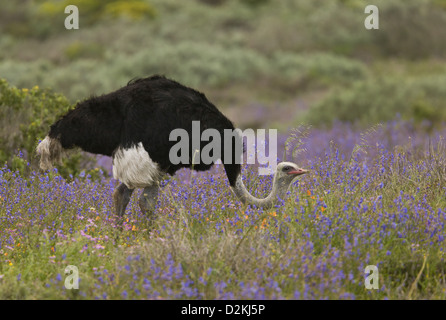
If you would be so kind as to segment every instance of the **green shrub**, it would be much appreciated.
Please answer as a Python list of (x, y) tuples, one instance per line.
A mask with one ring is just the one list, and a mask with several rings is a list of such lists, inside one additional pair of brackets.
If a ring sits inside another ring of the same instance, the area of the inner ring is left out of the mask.
[(112, 57), (117, 66), (113, 72), (120, 76), (126, 76), (128, 79), (136, 76), (145, 76), (157, 73), (164, 74), (188, 85), (193, 86), (200, 86), (204, 84), (211, 86), (221, 86), (236, 81), (248, 81), (263, 72), (268, 68), (267, 61), (263, 56), (251, 50), (233, 47), (225, 48), (218, 45), (213, 45), (188, 41), (183, 41), (174, 46), (161, 43), (155, 43), (149, 48), (142, 50), (131, 57), (125, 56)]
[(53, 35), (59, 34), (65, 31), (64, 25), (64, 21), (67, 16), (64, 9), (69, 5), (75, 5), (79, 8), (80, 22), (81, 27), (91, 26), (107, 19), (114, 19), (125, 16), (133, 20), (138, 20), (142, 18), (152, 18), (157, 14), (154, 8), (148, 1), (136, 0), (129, 1), (109, 0), (79, 0), (75, 1), (65, 0), (37, 0), (35, 1), (9, 1), (2, 4), (0, 15), (0, 32), (8, 34), (20, 38), (36, 37), (42, 39), (46, 39)]
[(65, 48), (65, 55), (70, 61), (85, 58), (99, 59), (103, 58), (105, 50), (101, 45), (93, 43), (86, 43), (75, 41)]
[(105, 14), (109, 15), (113, 17), (118, 17), (124, 15), (129, 17), (133, 19), (141, 19), (145, 17), (152, 18), (156, 16), (156, 12), (153, 6), (149, 5), (146, 1), (130, 0), (132, 1), (111, 1), (105, 5)]
[(354, 81), (365, 79), (367, 75), (367, 70), (364, 64), (358, 61), (337, 55), (326, 53), (302, 54), (295, 54), (288, 52), (278, 52), (273, 57), (271, 64), (274, 73), (277, 77), (281, 77), (285, 80), (293, 80), (300, 79), (299, 84), (307, 81), (315, 83), (319, 85), (344, 84), (350, 83)]
[(434, 1), (406, 0), (408, 1), (389, 1), (380, 5), (380, 30), (372, 33), (374, 46), (379, 49), (382, 55), (387, 56), (400, 57), (412, 59), (419, 59), (431, 57), (446, 57), (446, 43), (443, 39), (445, 38), (446, 22), (446, 11), (444, 6), (444, 2)]
[(435, 5), (441, 8), (446, 9), (446, 1), (444, 0), (433, 0), (434, 5)]
[(367, 126), (371, 124), (393, 120), (398, 113), (403, 119), (413, 119), (417, 121), (429, 120), (434, 126), (446, 121), (446, 90), (446, 74), (433, 76), (426, 76), (414, 79), (394, 78), (375, 78), (355, 83), (350, 89), (342, 89), (338, 88), (310, 110), (307, 116), (308, 121), (316, 125), (329, 125), (335, 121), (356, 122)]
[(205, 89), (221, 87), (244, 83), (250, 83), (261, 80), (273, 83), (276, 88), (302, 92), (309, 88), (323, 88), (333, 85), (344, 85), (367, 78), (367, 71), (364, 64), (353, 59), (327, 53), (300, 54), (284, 51), (278, 52), (269, 57), (251, 49), (237, 46), (228, 46), (188, 41), (180, 41), (175, 45), (165, 41), (155, 40), (135, 53), (115, 52), (98, 44), (74, 42), (65, 48), (65, 55), (72, 62), (64, 65), (56, 65), (44, 59), (18, 65), (13, 59), (0, 62), (0, 73), (17, 86), (28, 87), (38, 83), (43, 87), (49, 87), (63, 94), (73, 102), (93, 94), (103, 94), (119, 88), (135, 77), (144, 77), (158, 73), (175, 79), (189, 86)]
[[(112, 17), (115, 18), (124, 15), (134, 19), (139, 19), (143, 17), (153, 18), (156, 14), (155, 8), (146, 1), (134, 0), (129, 1), (111, 0), (77, 0), (74, 4), (77, 6), (82, 17), (82, 22), (87, 25), (90, 25), (97, 22), (101, 19), (108, 17)], [(73, 4), (73, 1), (67, 0), (62, 1), (44, 1), (39, 7), (39, 11), (40, 15), (46, 18), (54, 18), (65, 19), (64, 11), (66, 6)]]
[[(66, 112), (72, 106), (64, 96), (35, 86), (31, 89), (20, 89), (10, 86), (5, 79), (0, 79), (0, 164), (7, 162), (10, 168), (26, 173), (26, 170), (38, 167), (38, 159), (36, 156), (35, 149), (40, 139), (43, 139), (48, 133), (50, 125), (56, 121), (60, 115)], [(66, 177), (70, 175), (77, 175), (80, 171), (80, 164), (92, 162), (85, 154), (75, 153), (70, 158), (64, 159), (63, 165), (59, 168), (62, 175)]]
[(240, 0), (241, 2), (245, 4), (253, 7), (261, 5), (266, 3), (270, 0)]

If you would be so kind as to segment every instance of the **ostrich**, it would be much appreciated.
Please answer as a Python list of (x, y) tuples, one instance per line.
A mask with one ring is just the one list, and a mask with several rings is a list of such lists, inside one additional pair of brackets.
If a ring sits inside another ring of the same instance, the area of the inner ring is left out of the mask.
[[(116, 213), (122, 217), (135, 188), (144, 188), (138, 203), (142, 212), (152, 217), (156, 205), (159, 188), (159, 182), (165, 174), (174, 175), (179, 168), (187, 167), (200, 171), (209, 169), (213, 164), (200, 163), (196, 164), (173, 164), (169, 159), (169, 151), (176, 142), (168, 140), (171, 130), (181, 128), (191, 133), (191, 121), (200, 121), (201, 129), (214, 128), (223, 136), (224, 129), (234, 130), (234, 126), (202, 93), (159, 75), (155, 75), (147, 78), (132, 80), (125, 86), (111, 93), (87, 99), (79, 103), (51, 126), (48, 135), (38, 145), (36, 150), (40, 157), (40, 169), (45, 170), (51, 169), (53, 164), (60, 161), (65, 150), (78, 147), (87, 152), (111, 156), (113, 160), (113, 177), (121, 182), (114, 192), (113, 196)], [(278, 196), (283, 200), (289, 187), (296, 177), (307, 172), (291, 162), (280, 162), (274, 175), (272, 191), (265, 199), (257, 199), (248, 192), (242, 180), (240, 162), (227, 160), (223, 165), (231, 188), (236, 196), (245, 204), (253, 204), (259, 207), (270, 208), (276, 203)], [(232, 146), (232, 160), (235, 156), (235, 144)]]

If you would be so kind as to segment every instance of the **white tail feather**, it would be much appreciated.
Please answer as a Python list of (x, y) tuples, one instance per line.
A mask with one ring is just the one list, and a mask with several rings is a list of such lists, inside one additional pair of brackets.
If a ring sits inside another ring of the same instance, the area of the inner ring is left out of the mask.
[(53, 164), (61, 161), (63, 149), (59, 141), (59, 140), (51, 138), (47, 135), (44, 140), (40, 142), (36, 149), (36, 153), (40, 155), (40, 168), (43, 170), (49, 170), (53, 168)]

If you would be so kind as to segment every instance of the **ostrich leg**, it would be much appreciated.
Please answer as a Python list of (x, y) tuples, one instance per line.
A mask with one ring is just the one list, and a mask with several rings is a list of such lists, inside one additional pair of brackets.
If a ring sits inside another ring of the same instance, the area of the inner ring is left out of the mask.
[(159, 189), (159, 184), (157, 183), (153, 185), (145, 188), (144, 188), (139, 201), (139, 205), (141, 210), (144, 214), (148, 216), (150, 222), (153, 222), (154, 218), (154, 213), (157, 202), (158, 193)]
[(126, 185), (122, 183), (114, 192), (113, 196), (114, 200), (115, 208), (116, 212), (119, 217), (123, 217), (126, 208), (130, 200), (130, 198), (133, 192), (133, 189), (129, 189)]

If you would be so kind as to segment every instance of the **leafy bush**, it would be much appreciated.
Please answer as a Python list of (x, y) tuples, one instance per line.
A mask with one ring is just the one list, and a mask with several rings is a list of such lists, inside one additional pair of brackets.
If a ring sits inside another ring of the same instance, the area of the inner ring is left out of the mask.
[(141, 19), (145, 17), (149, 17), (152, 18), (156, 16), (156, 12), (153, 6), (149, 5), (146, 1), (130, 0), (132, 1), (111, 1), (105, 5), (105, 13), (113, 17), (118, 17), (122, 15), (125, 15), (133, 19)]
[(65, 52), (66, 57), (70, 60), (74, 60), (84, 58), (90, 58), (99, 59), (103, 58), (105, 49), (101, 45), (93, 43), (84, 43), (76, 41), (66, 47)]
[(417, 59), (431, 57), (445, 57), (446, 49), (445, 35), (446, 25), (446, 11), (444, 6), (444, 2), (434, 1), (427, 1), (412, 0), (408, 1), (391, 1), (380, 6), (380, 30), (377, 32), (373, 32), (373, 43), (384, 56), (394, 56), (412, 59)]
[[(38, 160), (35, 153), (35, 149), (40, 139), (43, 139), (48, 133), (50, 125), (57, 120), (59, 116), (67, 111), (72, 106), (64, 96), (52, 92), (46, 89), (40, 89), (37, 85), (30, 89), (20, 89), (10, 86), (5, 79), (0, 79), (0, 162), (3, 163), (7, 162), (12, 170), (18, 170), (24, 173), (24, 171), (38, 167)], [(80, 163), (91, 162), (88, 157), (84, 154), (77, 153), (64, 160), (63, 165), (59, 167), (61, 174), (66, 177), (70, 175), (77, 175), (80, 170)], [(30, 162), (30, 167), (26, 163)]]
[(26, 87), (38, 83), (44, 87), (50, 87), (66, 95), (72, 102), (94, 94), (106, 93), (125, 85), (130, 79), (158, 73), (175, 79), (189, 86), (200, 88), (219, 88), (230, 85), (255, 81), (261, 79), (273, 83), (276, 88), (302, 92), (309, 87), (323, 88), (332, 85), (343, 85), (367, 78), (367, 72), (364, 64), (356, 60), (328, 53), (300, 54), (284, 51), (276, 53), (270, 57), (250, 49), (236, 46), (226, 46), (189, 41), (179, 41), (175, 47), (164, 41), (155, 40), (134, 54), (124, 53), (113, 53), (99, 44), (74, 42), (65, 48), (65, 55), (72, 63), (58, 66), (44, 60), (39, 60), (19, 66), (9, 59), (0, 63), (0, 74), (8, 75), (8, 80), (18, 86)]
[(165, 74), (191, 86), (199, 86), (205, 84), (211, 86), (219, 86), (236, 81), (250, 80), (264, 71), (268, 66), (265, 57), (253, 51), (234, 47), (224, 48), (217, 45), (211, 45), (203, 43), (184, 41), (174, 46), (168, 46), (162, 43), (156, 43), (146, 50), (142, 50), (129, 59), (129, 56), (122, 56), (112, 57), (117, 66), (113, 72), (118, 76), (124, 76), (130, 78), (137, 76), (145, 76), (156, 73)]
[(2, 5), (2, 10), (0, 13), (0, 31), (20, 38), (33, 37), (44, 39), (64, 31), (64, 21), (67, 16), (65, 13), (66, 6), (75, 4), (78, 7), (80, 16), (80, 25), (84, 27), (93, 25), (108, 19), (114, 19), (124, 16), (130, 18), (130, 20), (139, 20), (143, 18), (152, 18), (156, 16), (156, 11), (154, 7), (146, 1), (138, 0), (125, 1), (113, 0), (78, 0), (74, 2), (69, 0), (57, 1), (58, 0), (44, 1), (39, 1), (15, 2), (11, 1), (6, 5)]
[[(75, 4), (82, 15), (83, 23), (89, 25), (95, 23), (103, 18), (110, 17), (117, 17), (124, 15), (134, 19), (139, 19), (143, 17), (153, 18), (156, 14), (155, 8), (146, 1), (134, 0), (129, 1), (109, 0), (78, 0)], [(74, 4), (69, 0), (64, 1), (46, 1), (41, 4), (39, 8), (39, 12), (43, 17), (58, 18), (66, 18), (63, 14), (66, 6)]]
[(446, 111), (445, 107), (446, 95), (444, 89), (446, 85), (446, 75), (428, 76), (413, 79), (387, 78), (366, 80), (356, 83), (348, 90), (335, 89), (331, 94), (309, 111), (307, 121), (317, 125), (326, 124), (330, 125), (335, 121), (357, 122), (364, 125), (391, 120), (395, 118), (397, 114), (406, 119), (413, 119), (419, 122), (427, 119), (433, 125), (437, 125), (446, 120)]
[(298, 83), (305, 86), (305, 82), (308, 82), (319, 85), (347, 84), (359, 80), (365, 79), (367, 75), (367, 70), (364, 64), (358, 61), (337, 55), (326, 53), (302, 54), (300, 55), (288, 52), (278, 52), (273, 57), (271, 62), (272, 72), (276, 77), (281, 78), (286, 81), (299, 79)]

